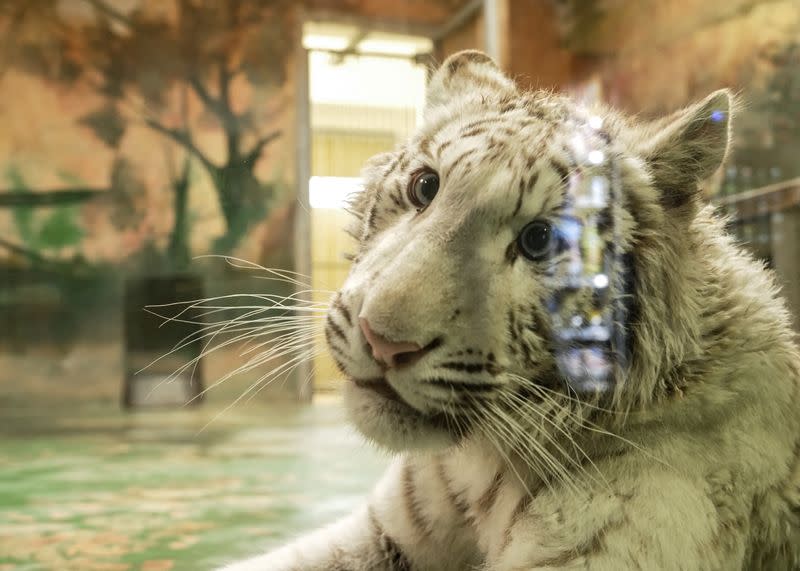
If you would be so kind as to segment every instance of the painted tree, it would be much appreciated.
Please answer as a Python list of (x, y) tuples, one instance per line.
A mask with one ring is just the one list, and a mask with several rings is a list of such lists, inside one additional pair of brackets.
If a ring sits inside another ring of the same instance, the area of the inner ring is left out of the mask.
[[(196, 163), (212, 182), (225, 224), (225, 233), (215, 241), (214, 250), (225, 253), (235, 247), (256, 221), (265, 218), (273, 186), (256, 175), (256, 164), (265, 154), (267, 147), (282, 134), (273, 126), (278, 112), (263, 103), (244, 102), (237, 92), (252, 90), (260, 93), (280, 87), (285, 80), (288, 56), (292, 45), (294, 3), (285, 0), (141, 0), (124, 12), (111, 0), (6, 0), (3, 17), (6, 36), (5, 54), (0, 55), (0, 64), (26, 66), (27, 70), (65, 84), (84, 82), (102, 96), (104, 103), (80, 121), (107, 145), (116, 149), (132, 122), (137, 122), (158, 133), (182, 154), (174, 163), (177, 154), (171, 151), (167, 154), (175, 208), (175, 231), (182, 232), (187, 226), (186, 206), (191, 164)], [(213, 122), (224, 137), (224, 153), (204, 148), (196, 141), (197, 123), (207, 126)], [(186, 249), (187, 238), (172, 234), (169, 249)], [(201, 119), (192, 121), (186, 107), (201, 106)], [(29, 33), (28, 21), (35, 22), (42, 33)]]

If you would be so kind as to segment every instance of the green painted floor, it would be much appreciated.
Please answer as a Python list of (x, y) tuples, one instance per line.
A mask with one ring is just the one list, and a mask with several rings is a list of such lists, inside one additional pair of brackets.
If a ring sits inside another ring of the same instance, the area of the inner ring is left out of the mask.
[(336, 518), (360, 503), (389, 459), (369, 447), (346, 425), (339, 401), (331, 397), (309, 406), (287, 405), (236, 407), (201, 431), (222, 407), (209, 407), (129, 414), (111, 406), (87, 405), (42, 408), (6, 407), (0, 411), (0, 570), (117, 571), (205, 570), (235, 558), (280, 544), (293, 535)]

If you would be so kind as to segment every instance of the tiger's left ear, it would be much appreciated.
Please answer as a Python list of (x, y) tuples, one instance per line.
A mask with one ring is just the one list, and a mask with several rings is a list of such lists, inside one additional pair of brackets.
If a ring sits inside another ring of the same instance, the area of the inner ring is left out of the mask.
[(655, 122), (637, 134), (638, 139), (637, 150), (647, 164), (654, 186), (659, 191), (661, 204), (668, 210), (680, 208), (693, 203), (700, 193), (699, 183), (708, 178), (721, 166), (727, 154), (731, 135), (730, 118), (733, 100), (729, 91), (724, 89), (713, 92), (703, 100), (680, 111), (671, 116)]
[(517, 92), (516, 86), (512, 80), (506, 77), (494, 61), (487, 55), (477, 50), (465, 50), (448, 57), (441, 66), (432, 76), (427, 87), (425, 110), (426, 114), (437, 107), (449, 104), (455, 99), (476, 93), (513, 94)]

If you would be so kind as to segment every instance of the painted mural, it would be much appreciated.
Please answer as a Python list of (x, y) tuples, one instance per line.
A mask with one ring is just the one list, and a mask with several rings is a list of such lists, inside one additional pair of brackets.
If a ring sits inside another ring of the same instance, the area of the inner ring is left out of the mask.
[(110, 297), (126, 277), (218, 272), (220, 264), (195, 260), (203, 254), (233, 255), (283, 268), (291, 264), (291, 224), (293, 208), (293, 103), (290, 59), (295, 40), (293, 3), (285, 1), (109, 0), (22, 0), (3, 3), (0, 9), (0, 276), (0, 319), (5, 320), (5, 337), (25, 330), (25, 305), (50, 316), (38, 322), (61, 321), (56, 317), (74, 307), (88, 312), (94, 300), (107, 311)]

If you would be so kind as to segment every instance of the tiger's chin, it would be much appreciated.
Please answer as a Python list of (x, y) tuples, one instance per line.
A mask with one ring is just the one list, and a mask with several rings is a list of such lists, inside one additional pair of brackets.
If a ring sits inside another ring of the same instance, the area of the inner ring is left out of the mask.
[(392, 452), (399, 452), (411, 450), (425, 450), (432, 451), (445, 449), (457, 444), (464, 438), (465, 429), (455, 429), (456, 423), (443, 414), (427, 415), (422, 413), (408, 404), (382, 379), (366, 381), (347, 380), (344, 390), (344, 403), (351, 422), (367, 439)]

